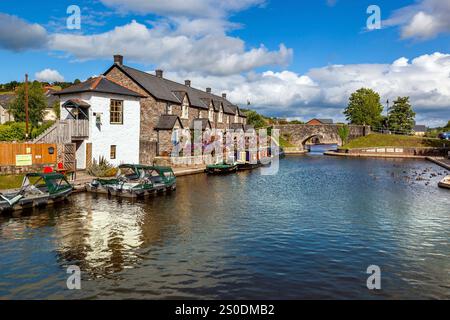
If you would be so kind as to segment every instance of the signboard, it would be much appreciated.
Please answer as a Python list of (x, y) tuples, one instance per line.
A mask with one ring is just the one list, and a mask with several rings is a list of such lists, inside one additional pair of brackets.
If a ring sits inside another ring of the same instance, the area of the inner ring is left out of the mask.
[(25, 155), (16, 155), (16, 166), (27, 166), (32, 165), (32, 156), (31, 154), (27, 154)]

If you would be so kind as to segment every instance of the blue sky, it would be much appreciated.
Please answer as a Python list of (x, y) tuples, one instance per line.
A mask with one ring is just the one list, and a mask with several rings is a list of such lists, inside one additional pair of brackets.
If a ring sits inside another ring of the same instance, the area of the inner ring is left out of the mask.
[[(305, 120), (310, 117), (332, 117), (339, 121), (349, 95), (356, 87), (369, 86), (380, 92), (384, 101), (400, 95), (410, 95), (419, 120), (431, 125), (438, 125), (450, 118), (450, 21), (450, 0), (376, 1), (381, 10), (382, 29), (370, 31), (366, 30), (367, 8), (374, 2), (362, 0), (319, 0), (313, 1), (233, 0), (226, 2), (211, 0), (121, 0), (23, 1), (20, 6), (12, 0), (3, 0), (0, 4), (0, 58), (2, 62), (1, 82), (21, 80), (26, 72), (32, 79), (72, 81), (76, 78), (83, 79), (102, 73), (111, 63), (113, 53), (124, 54), (126, 64), (151, 72), (156, 68), (163, 68), (167, 77), (180, 81), (187, 78), (200, 88), (209, 86), (218, 92), (226, 91), (235, 102), (243, 104), (250, 100), (255, 109), (268, 114)], [(81, 30), (66, 29), (67, 7), (74, 4), (81, 8)]]

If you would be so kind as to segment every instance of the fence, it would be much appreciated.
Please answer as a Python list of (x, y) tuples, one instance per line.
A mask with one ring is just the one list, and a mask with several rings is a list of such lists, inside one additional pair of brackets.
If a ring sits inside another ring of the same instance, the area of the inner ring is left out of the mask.
[(57, 164), (57, 148), (56, 144), (39, 144), (17, 143), (0, 143), (0, 166), (28, 166), (48, 164)]

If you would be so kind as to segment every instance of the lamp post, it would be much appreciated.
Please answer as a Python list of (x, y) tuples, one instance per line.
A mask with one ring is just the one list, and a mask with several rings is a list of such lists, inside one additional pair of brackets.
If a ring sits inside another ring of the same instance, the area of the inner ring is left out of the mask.
[(26, 134), (26, 139), (28, 139), (29, 134), (29, 120), (28, 105), (29, 101), (28, 100), (28, 74), (25, 74), (25, 109), (26, 127), (26, 131), (25, 136)]

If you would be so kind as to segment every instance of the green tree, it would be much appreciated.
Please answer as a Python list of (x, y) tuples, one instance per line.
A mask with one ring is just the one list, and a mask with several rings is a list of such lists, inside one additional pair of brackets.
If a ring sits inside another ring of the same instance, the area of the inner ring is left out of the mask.
[[(29, 84), (28, 93), (28, 98), (29, 102), (28, 106), (29, 120), (33, 127), (37, 127), (42, 120), (44, 115), (44, 111), (47, 105), (46, 98), (44, 94), (43, 88), (39, 82), (33, 82)], [(25, 87), (26, 86), (22, 85), (18, 88), (16, 97), (10, 104), (10, 108), (14, 117), (15, 121), (22, 122), (26, 120), (25, 109)]]
[(388, 117), (388, 121), (389, 129), (395, 132), (410, 134), (414, 126), (414, 119), (416, 114), (413, 110), (411, 105), (409, 102), (409, 97), (399, 97), (395, 100)]
[(344, 124), (345, 125), (340, 125), (338, 128), (338, 134), (341, 139), (342, 143), (342, 145), (345, 145), (347, 142), (349, 136), (350, 130), (348, 125)]
[(266, 126), (266, 122), (262, 116), (255, 111), (254, 110), (250, 110), (246, 112), (247, 118), (247, 124), (252, 125), (256, 128), (261, 128)]
[(373, 127), (378, 127), (382, 119), (382, 112), (383, 108), (380, 102), (380, 95), (371, 89), (366, 88), (362, 88), (351, 94), (347, 108), (343, 111), (346, 118), (351, 124), (362, 125), (369, 125)]

